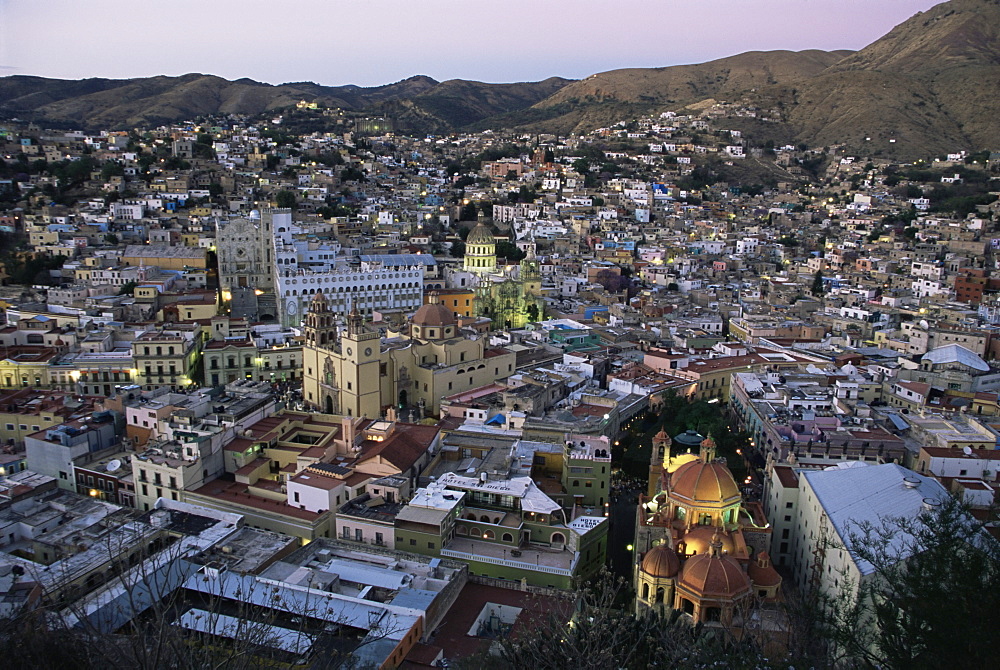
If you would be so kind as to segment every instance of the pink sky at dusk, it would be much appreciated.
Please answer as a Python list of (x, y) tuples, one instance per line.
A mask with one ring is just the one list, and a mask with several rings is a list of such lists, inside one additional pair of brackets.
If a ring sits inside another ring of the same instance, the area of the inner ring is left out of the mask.
[(702, 62), (751, 50), (860, 49), (917, 12), (938, 4), (935, 0), (618, 0), (613, 3), (593, 0), (293, 0), (0, 0), (0, 75), (20, 74), (72, 79), (91, 77), (125, 78), (197, 72), (276, 83), (307, 80), (326, 85), (382, 85), (422, 73), (439, 80), (458, 78), (492, 82), (532, 81), (554, 76), (578, 79), (597, 72), (627, 67), (652, 67)]

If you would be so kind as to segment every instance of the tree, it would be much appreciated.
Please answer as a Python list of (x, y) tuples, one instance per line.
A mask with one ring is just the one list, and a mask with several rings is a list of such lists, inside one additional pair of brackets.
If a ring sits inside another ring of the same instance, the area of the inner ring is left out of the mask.
[(466, 249), (465, 242), (463, 241), (454, 241), (450, 249), (450, 255), (455, 258), (460, 258), (464, 257)]
[(814, 275), (814, 276), (811, 288), (811, 294), (817, 297), (822, 295), (825, 293), (824, 278), (821, 270), (817, 270)]
[(496, 640), (488, 649), (458, 663), (459, 668), (489, 670), (511, 668), (602, 670), (609, 668), (632, 670), (651, 668), (698, 668), (721, 667), (739, 669), (763, 669), (772, 667), (749, 634), (738, 642), (727, 630), (693, 626), (677, 613), (667, 619), (651, 613), (635, 615), (620, 606), (627, 597), (624, 583), (605, 576), (594, 585), (577, 592), (575, 607), (570, 600), (564, 608), (546, 612), (535, 612), (530, 625), (507, 637)]
[(995, 663), (995, 648), (1000, 639), (1000, 544), (987, 532), (985, 524), (975, 519), (968, 508), (949, 496), (936, 508), (916, 516), (887, 518), (878, 523), (866, 522), (855, 524), (847, 535), (847, 547), (859, 564), (870, 566), (870, 572), (857, 584), (843, 584), (841, 591), (825, 601), (825, 635), (832, 644), (836, 662), (854, 666), (894, 669), (955, 667), (960, 668), (987, 667)]
[(107, 233), (104, 237), (105, 242), (111, 245), (115, 245), (119, 244), (119, 240), (118, 236), (114, 233)]
[(297, 201), (294, 191), (282, 190), (277, 193), (275, 197), (275, 201), (278, 208), (284, 208), (295, 209), (297, 206)]
[(461, 208), (459, 219), (461, 221), (476, 221), (478, 218), (478, 212), (475, 203), (470, 201)]
[(137, 287), (137, 282), (133, 281), (129, 281), (122, 285), (117, 295), (132, 295)]

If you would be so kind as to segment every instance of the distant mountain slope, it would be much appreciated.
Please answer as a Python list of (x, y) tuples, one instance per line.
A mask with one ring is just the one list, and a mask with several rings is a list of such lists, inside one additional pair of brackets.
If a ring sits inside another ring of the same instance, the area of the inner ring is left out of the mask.
[(661, 108), (678, 109), (704, 99), (748, 102), (765, 109), (782, 109), (786, 136), (813, 146), (842, 143), (859, 152), (914, 157), (960, 149), (1000, 148), (1000, 35), (1000, 0), (951, 0), (912, 17), (859, 52), (751, 52), (702, 64), (640, 70), (619, 70), (598, 74), (566, 87), (529, 109), (488, 122), (556, 132), (584, 131), (608, 123), (615, 114), (620, 118)]
[(781, 114), (783, 124), (733, 121), (732, 128), (745, 127), (750, 141), (796, 141), (818, 146), (840, 143), (860, 152), (915, 158), (957, 149), (1000, 149), (1000, 0), (951, 0), (912, 17), (860, 51), (754, 51), (700, 64), (603, 72), (578, 81), (553, 78), (531, 83), (495, 84), (458, 80), (439, 82), (421, 75), (381, 87), (327, 87), (305, 81), (274, 86), (245, 79), (232, 81), (201, 74), (126, 80), (95, 79), (67, 81), (22, 76), (0, 77), (0, 113), (94, 129), (152, 125), (217, 113), (257, 114), (288, 106), (302, 99), (361, 112), (391, 115), (400, 131), (417, 133), (493, 127), (564, 133), (581, 132), (647, 113), (665, 110), (697, 109), (714, 101), (745, 102)]
[(1000, 57), (1000, 0), (952, 0), (911, 17), (880, 39), (798, 86), (790, 100), (784, 92), (762, 90), (763, 97), (784, 98), (789, 104), (787, 118), (802, 139), (818, 145), (842, 141), (853, 147), (884, 146), (887, 139), (895, 139), (892, 153), (916, 157), (958, 149), (1000, 148)]
[(393, 84), (369, 88), (354, 86), (326, 87), (309, 82), (291, 83), (274, 86), (245, 79), (230, 81), (212, 75), (189, 74), (178, 77), (163, 76), (126, 80), (88, 79), (80, 82), (17, 76), (0, 78), (0, 112), (27, 115), (34, 119), (76, 124), (90, 128), (109, 128), (151, 125), (220, 113), (257, 114), (292, 105), (303, 99), (350, 110), (383, 113), (388, 109), (420, 121), (414, 125), (450, 128), (475, 122), (485, 117), (529, 106), (548, 96), (569, 82), (555, 77), (538, 83), (496, 84), (456, 80), (440, 83), (426, 76), (416, 76)]

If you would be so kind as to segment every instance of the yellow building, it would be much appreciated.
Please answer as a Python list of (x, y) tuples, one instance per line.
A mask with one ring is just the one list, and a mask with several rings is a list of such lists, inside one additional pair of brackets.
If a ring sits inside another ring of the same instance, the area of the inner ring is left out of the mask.
[(342, 334), (338, 330), (335, 315), (323, 294), (316, 294), (305, 320), (305, 343), (303, 347), (303, 394), (306, 403), (329, 414), (375, 417), (381, 416), (386, 407), (416, 408), (426, 415), (437, 416), (441, 397), (485, 385), (514, 373), (515, 354), (502, 349), (487, 349), (484, 338), (465, 338), (459, 333), (456, 315), (442, 304), (423, 305), (399, 333), (390, 333), (383, 343), (378, 333), (367, 332), (356, 309), (348, 316), (347, 328)]

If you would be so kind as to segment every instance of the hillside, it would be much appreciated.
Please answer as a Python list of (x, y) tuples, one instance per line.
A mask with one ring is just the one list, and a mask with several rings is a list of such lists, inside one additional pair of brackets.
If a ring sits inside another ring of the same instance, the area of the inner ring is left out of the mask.
[(367, 88), (355, 86), (326, 87), (309, 82), (291, 83), (274, 86), (245, 79), (230, 81), (212, 75), (188, 74), (178, 77), (163, 76), (126, 80), (93, 79), (70, 81), (18, 76), (0, 78), (0, 112), (10, 116), (18, 115), (42, 122), (70, 124), (92, 129), (154, 125), (212, 114), (257, 114), (290, 106), (303, 99), (317, 102), (325, 106), (377, 113), (398, 111), (405, 125), (442, 129), (469, 124), (489, 116), (527, 107), (550, 95), (569, 81), (554, 77), (538, 83), (494, 84), (458, 80), (440, 83), (428, 77), (417, 76), (389, 85)]
[(915, 15), (860, 51), (754, 51), (699, 64), (602, 72), (577, 81), (554, 78), (528, 83), (494, 84), (460, 80), (440, 82), (421, 75), (381, 87), (327, 87), (306, 81), (272, 86), (247, 79), (232, 81), (203, 74), (126, 80), (95, 79), (67, 81), (21, 76), (0, 77), (0, 115), (95, 129), (154, 125), (218, 113), (259, 114), (289, 106), (302, 99), (358, 112), (390, 115), (400, 131), (413, 133), (500, 128), (538, 132), (579, 133), (641, 115), (666, 110), (698, 110), (714, 102), (747, 103), (780, 116), (781, 122), (747, 128), (750, 142), (789, 141), (817, 146), (841, 143), (860, 153), (914, 158), (959, 149), (1000, 149), (1000, 22), (1000, 0), (952, 0)]
[(1000, 109), (1000, 0), (951, 0), (912, 17), (860, 51), (751, 52), (702, 64), (640, 70), (618, 70), (595, 75), (570, 85), (530, 109), (493, 121), (537, 131), (580, 132), (609, 123), (611, 115), (641, 114), (659, 108), (679, 110), (705, 100), (743, 101), (762, 108), (782, 110), (785, 137), (814, 146), (842, 143), (859, 152), (914, 157), (960, 149), (1000, 148), (1000, 125), (995, 122)]

